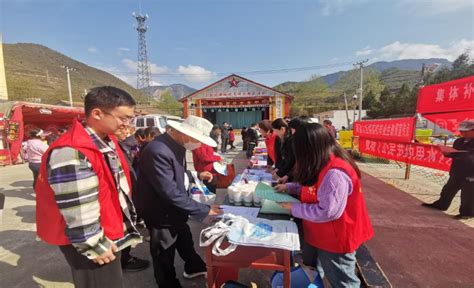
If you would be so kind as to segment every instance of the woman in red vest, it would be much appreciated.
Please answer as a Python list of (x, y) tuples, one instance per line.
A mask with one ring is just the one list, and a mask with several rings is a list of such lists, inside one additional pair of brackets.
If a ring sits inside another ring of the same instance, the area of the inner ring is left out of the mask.
[[(296, 130), (293, 140), (296, 162), (294, 177), (297, 183), (290, 183), (278, 185), (276, 189), (280, 191), (286, 191), (290, 194), (298, 195), (302, 203), (281, 203), (281, 206), (289, 210), (294, 217), (302, 219), (303, 224), (304, 240), (310, 247), (317, 251), (317, 256), (312, 259), (312, 264), (317, 267), (322, 276), (326, 276), (332, 287), (360, 287), (360, 281), (357, 276), (355, 270), (356, 259), (355, 254), (358, 247), (374, 235), (362, 193), (360, 181), (360, 171), (350, 156), (337, 144), (335, 140), (324, 127), (316, 123), (305, 123)], [(311, 251), (305, 248), (304, 252)]]
[[(195, 170), (199, 173), (206, 171), (212, 173), (216, 177), (217, 173), (213, 167), (214, 162), (218, 162), (224, 159), (216, 152), (214, 151), (213, 147), (209, 146), (205, 144), (201, 144), (201, 146), (191, 151), (193, 156), (193, 161)], [(216, 186), (205, 180), (204, 183), (210, 192), (216, 193)]]
[(258, 123), (260, 133), (264, 137), (268, 155), (267, 162), (267, 166), (270, 168), (276, 161), (275, 149), (275, 145), (280, 145), (280, 144), (279, 140), (276, 144), (276, 141), (278, 137), (274, 132), (273, 134), (272, 125), (272, 121), (268, 120), (264, 120)]

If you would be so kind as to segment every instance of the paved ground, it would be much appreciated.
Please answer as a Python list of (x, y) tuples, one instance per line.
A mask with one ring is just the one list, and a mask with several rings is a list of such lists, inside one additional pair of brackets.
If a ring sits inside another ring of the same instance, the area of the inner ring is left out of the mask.
[[(35, 197), (32, 187), (32, 175), (26, 164), (6, 167), (0, 167), (0, 192), (6, 195), (5, 207), (0, 222), (0, 287), (72, 287), (70, 270), (62, 255), (57, 248), (48, 245), (36, 239), (35, 226)], [(148, 268), (144, 271), (124, 274), (125, 287), (156, 287), (152, 269)], [(258, 284), (258, 287), (269, 287), (268, 283), (271, 273), (262, 271), (242, 270), (241, 275), (242, 282), (250, 282), (245, 279), (250, 279)], [(241, 171), (247, 163), (245, 156), (240, 150), (236, 150), (225, 154), (236, 166), (237, 171)], [(138, 257), (151, 260), (149, 253), (149, 242), (145, 242), (132, 250), (132, 254)], [(200, 254), (202, 250), (198, 246), (198, 234), (206, 225), (191, 220), (190, 225), (194, 235), (196, 249)], [(206, 287), (204, 277), (192, 280), (180, 278), (183, 287)], [(178, 275), (182, 275), (183, 269), (183, 263), (177, 255), (175, 263)], [(222, 201), (227, 191), (219, 188), (217, 201)], [(189, 152), (187, 156), (188, 167), (192, 167), (192, 158)], [(143, 235), (147, 235), (147, 231), (143, 229)]]
[[(419, 207), (420, 201), (414, 197), (421, 192), (415, 187), (428, 187), (421, 182), (414, 181), (404, 187), (411, 195), (395, 187), (395, 182), (405, 183), (401, 180), (389, 181), (384, 178), (399, 177), (389, 170), (376, 172), (389, 184), (368, 175), (363, 178), (365, 196), (376, 234), (368, 244), (369, 249), (395, 287), (474, 287), (474, 266), (472, 262), (474, 255), (474, 230), (460, 221), (456, 221), (446, 214)], [(32, 188), (31, 173), (25, 164), (0, 168), (0, 192), (6, 195), (5, 209), (0, 224), (0, 287), (72, 287), (69, 268), (57, 248), (49, 246), (37, 240), (35, 233), (35, 198)], [(124, 274), (125, 287), (155, 287), (152, 268), (141, 272)], [(260, 287), (269, 287), (270, 272), (244, 270), (240, 274), (240, 281), (246, 283), (253, 280)], [(234, 151), (227, 155), (236, 165), (238, 172), (247, 163), (242, 152)], [(148, 241), (133, 250), (133, 254), (142, 258), (150, 259)], [(205, 282), (202, 278), (194, 281), (182, 280), (183, 287), (205, 287)], [(191, 222), (195, 239), (204, 225), (196, 222)], [(179, 257), (175, 257), (178, 275), (182, 274), (183, 264)], [(427, 189), (433, 192), (430, 197), (435, 197), (439, 191), (436, 187)], [(223, 199), (226, 191), (222, 190), (218, 192), (218, 202)], [(375, 173), (374, 167), (362, 167), (364, 171)]]
[[(379, 179), (392, 186), (401, 190), (422, 202), (426, 202), (431, 203), (438, 199), (442, 188), (449, 178), (448, 172), (413, 165), (411, 169), (410, 179), (406, 180), (404, 178), (406, 169), (403, 163), (396, 164), (393, 160), (389, 163), (358, 163), (359, 167), (365, 172)], [(451, 216), (459, 214), (460, 198), (460, 191), (455, 197), (449, 209), (444, 213)], [(474, 228), (474, 218), (467, 220), (460, 220), (465, 224)]]

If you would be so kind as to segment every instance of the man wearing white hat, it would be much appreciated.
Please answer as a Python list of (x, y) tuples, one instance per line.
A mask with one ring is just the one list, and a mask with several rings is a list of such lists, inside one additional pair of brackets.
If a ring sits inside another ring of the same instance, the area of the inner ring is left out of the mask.
[[(194, 116), (190, 116), (181, 123), (173, 121), (168, 121), (169, 127), (166, 133), (158, 136), (152, 141), (147, 146), (142, 152), (140, 162), (140, 171), (138, 182), (137, 208), (145, 221), (150, 233), (150, 249), (153, 261), (155, 279), (159, 287), (181, 287), (180, 283), (176, 276), (174, 265), (174, 257), (176, 249), (185, 262), (183, 277), (192, 278), (206, 274), (206, 265), (194, 249), (191, 231), (187, 223), (189, 216), (201, 221), (209, 215), (217, 215), (223, 213), (218, 206), (211, 206), (194, 201), (188, 194), (186, 185), (189, 181), (186, 175), (186, 150), (193, 150), (199, 147), (203, 143), (212, 147), (218, 146), (216, 142), (208, 136), (213, 125), (205, 119)], [(208, 172), (203, 172), (198, 175), (201, 180), (212, 181), (212, 174)]]
[(462, 137), (456, 140), (453, 144), (454, 150), (444, 154), (445, 156), (453, 158), (448, 181), (443, 188), (439, 199), (432, 203), (422, 203), (423, 206), (444, 211), (448, 209), (454, 197), (460, 189), (461, 191), (461, 203), (458, 215), (455, 216), (456, 219), (468, 219), (474, 217), (474, 119), (461, 122), (459, 130)]

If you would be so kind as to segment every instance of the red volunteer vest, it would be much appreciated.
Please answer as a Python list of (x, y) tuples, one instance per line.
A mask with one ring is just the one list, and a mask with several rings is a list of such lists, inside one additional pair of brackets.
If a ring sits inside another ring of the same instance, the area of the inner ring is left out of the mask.
[(350, 177), (352, 181), (353, 189), (352, 193), (348, 196), (346, 207), (342, 215), (339, 219), (332, 221), (323, 223), (319, 223), (303, 220), (304, 237), (306, 242), (317, 248), (334, 253), (352, 253), (364, 242), (370, 239), (373, 235), (373, 229), (368, 214), (362, 192), (359, 178), (356, 172), (350, 164), (338, 157), (331, 156), (329, 163), (323, 168), (315, 185), (310, 187), (306, 186), (302, 186), (300, 198), (303, 203), (318, 203), (317, 194), (318, 189), (328, 170), (335, 168), (340, 169), (347, 173)]
[[(53, 149), (66, 146), (76, 149), (86, 156), (98, 178), (99, 184), (98, 194), (100, 209), (100, 222), (105, 234), (109, 239), (114, 240), (124, 237), (122, 211), (117, 193), (115, 181), (102, 153), (97, 148), (89, 135), (80, 122), (76, 120), (70, 130), (55, 141), (43, 155), (39, 175), (35, 186), (36, 196), (36, 215), (37, 233), (40, 238), (47, 243), (54, 245), (68, 245), (70, 242), (64, 232), (66, 227), (64, 219), (60, 212), (55, 200), (54, 193), (48, 182), (47, 169), (47, 164), (50, 154)], [(109, 136), (112, 140), (117, 148), (116, 150), (120, 160), (130, 188), (131, 190), (131, 183), (128, 165), (124, 155), (119, 147), (115, 136)]]
[(274, 162), (276, 161), (275, 150), (275, 146), (276, 134), (272, 133), (271, 133), (266, 137), (265, 138), (265, 142), (267, 150), (268, 155), (272, 160)]

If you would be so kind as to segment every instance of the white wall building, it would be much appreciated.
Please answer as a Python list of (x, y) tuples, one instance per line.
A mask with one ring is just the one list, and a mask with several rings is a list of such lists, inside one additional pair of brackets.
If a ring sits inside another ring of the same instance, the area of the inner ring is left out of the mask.
[[(346, 110), (332, 110), (328, 111), (322, 112), (315, 114), (313, 114), (313, 118), (317, 118), (321, 124), (322, 124), (324, 120), (328, 120), (332, 121), (333, 125), (337, 130), (341, 130), (342, 125), (343, 126), (347, 128), (348, 128), (347, 116), (346, 115)], [(349, 116), (351, 127), (355, 117), (356, 121), (358, 120), (359, 116), (358, 117), (359, 111), (357, 110), (356, 109), (354, 114), (354, 110), (349, 110)], [(362, 110), (362, 118), (366, 117), (367, 110)]]

